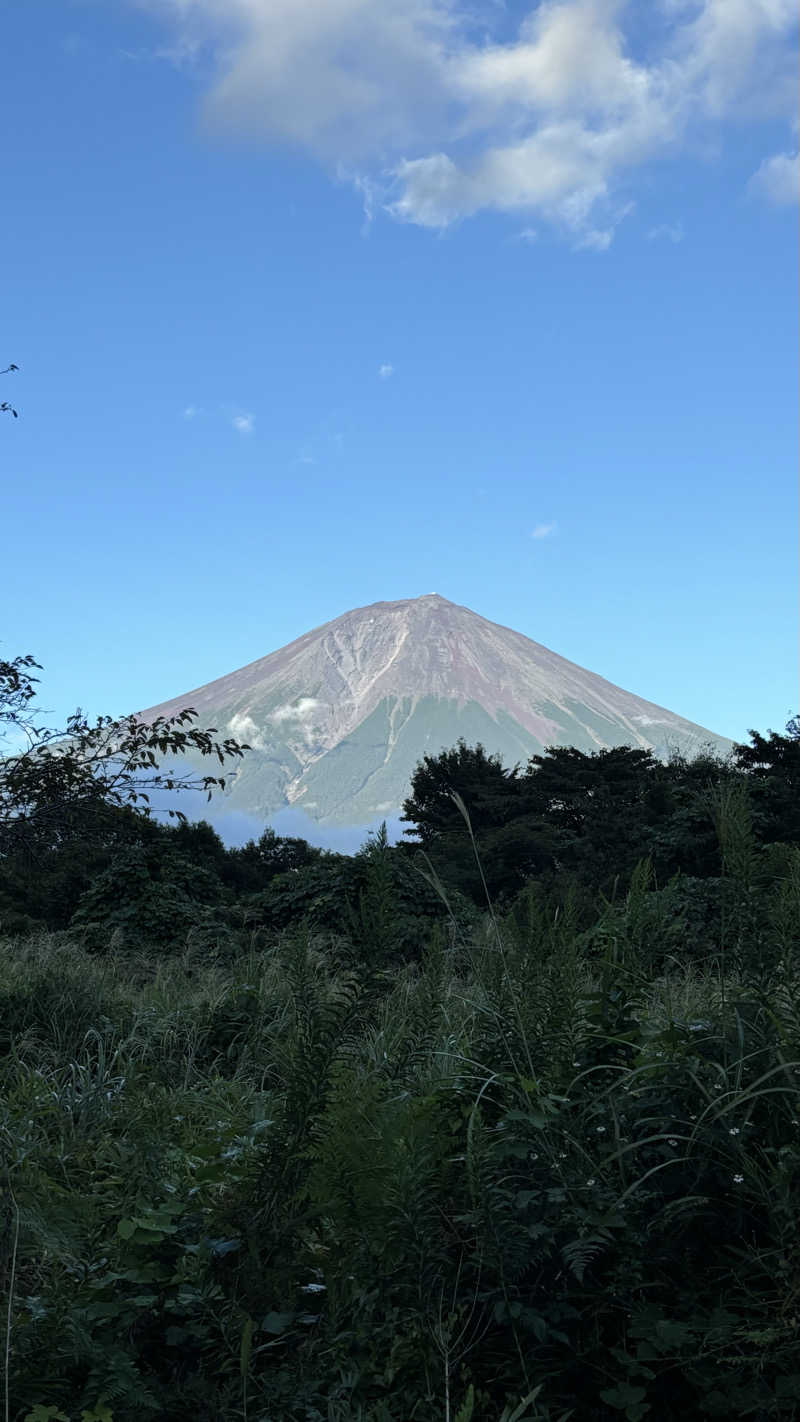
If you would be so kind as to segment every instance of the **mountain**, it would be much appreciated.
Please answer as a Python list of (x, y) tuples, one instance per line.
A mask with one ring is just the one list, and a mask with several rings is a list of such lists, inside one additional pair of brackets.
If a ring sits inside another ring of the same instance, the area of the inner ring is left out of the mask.
[(418, 598), (376, 603), (344, 614), (241, 669), (138, 714), (144, 722), (194, 706), (200, 721), (251, 745), (251, 751), (231, 769), (224, 797), (226, 811), (240, 811), (264, 819), (293, 806), (321, 825), (362, 825), (399, 814), (415, 766), (425, 754), (435, 755), (464, 738), (469, 745), (479, 742), (509, 765), (522, 764), (549, 744), (574, 745), (585, 752), (625, 744), (648, 748), (664, 759), (673, 748), (690, 754), (707, 745), (724, 755), (731, 742), (582, 668), (524, 636), (433, 593)]

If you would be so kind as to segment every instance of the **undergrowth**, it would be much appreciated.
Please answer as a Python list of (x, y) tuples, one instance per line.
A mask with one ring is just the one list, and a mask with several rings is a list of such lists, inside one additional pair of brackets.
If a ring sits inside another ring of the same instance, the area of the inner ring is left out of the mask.
[[(745, 1417), (761, 1421), (800, 1415), (800, 890), (800, 853), (787, 852), (784, 872), (757, 897), (753, 853), (729, 803), (718, 811), (726, 861), (724, 931), (706, 959), (683, 953), (670, 906), (641, 865), (623, 902), (602, 903), (589, 930), (561, 910), (488, 911), (470, 931), (435, 928), (413, 962), (380, 954), (361, 965), (351, 937), (296, 926), (266, 945), (233, 953), (193, 946), (167, 959), (112, 950), (101, 958), (62, 933), (0, 941), (0, 1198), (4, 1422), (243, 1419), (247, 1422), (534, 1422)], [(387, 903), (369, 910), (388, 935)]]

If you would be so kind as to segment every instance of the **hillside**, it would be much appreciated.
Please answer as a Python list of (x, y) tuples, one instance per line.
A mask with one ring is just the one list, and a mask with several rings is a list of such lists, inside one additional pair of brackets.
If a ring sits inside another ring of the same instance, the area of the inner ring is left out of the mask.
[(615, 685), (522, 635), (435, 594), (376, 604), (348, 612), (245, 667), (139, 713), (146, 722), (192, 705), (204, 723), (250, 744), (251, 751), (230, 775), (224, 808), (264, 817), (294, 806), (320, 824), (357, 825), (399, 812), (416, 763), (426, 754), (435, 755), (464, 738), (470, 745), (479, 741), (511, 767), (552, 745), (572, 745), (586, 751), (626, 744), (648, 748), (663, 759), (673, 748), (689, 753), (707, 744), (725, 754), (730, 741)]

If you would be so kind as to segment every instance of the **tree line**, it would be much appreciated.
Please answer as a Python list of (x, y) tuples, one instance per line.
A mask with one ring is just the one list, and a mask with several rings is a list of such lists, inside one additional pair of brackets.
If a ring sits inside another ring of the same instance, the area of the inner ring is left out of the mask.
[[(280, 930), (304, 921), (317, 930), (342, 930), (343, 912), (351, 933), (388, 959), (410, 953), (437, 920), (463, 924), (490, 905), (502, 912), (536, 901), (545, 910), (569, 909), (584, 928), (594, 920), (598, 901), (612, 904), (627, 894), (640, 866), (646, 865), (649, 887), (696, 924), (719, 919), (726, 866), (725, 824), (746, 817), (746, 844), (756, 881), (772, 882), (781, 872), (781, 847), (800, 844), (800, 718), (790, 719), (784, 734), (754, 732), (728, 756), (674, 754), (666, 764), (646, 750), (625, 746), (589, 753), (557, 745), (513, 768), (465, 741), (417, 764), (403, 808), (404, 840), (390, 847), (384, 827), (351, 856), (315, 848), (299, 837), (278, 836), (271, 828), (242, 847), (227, 848), (208, 822), (189, 823), (178, 808), (162, 823), (149, 811), (152, 790), (224, 789), (226, 766), (246, 754), (249, 747), (197, 725), (194, 710), (146, 725), (135, 718), (89, 720), (78, 710), (61, 730), (43, 729), (36, 716), (37, 662), (27, 656), (0, 662), (0, 731), (8, 742), (0, 767), (0, 923), (6, 932), (70, 929), (98, 947), (111, 940), (173, 947), (191, 933), (222, 941), (261, 929)], [(199, 775), (162, 767), (192, 751), (215, 762), (220, 773)]]

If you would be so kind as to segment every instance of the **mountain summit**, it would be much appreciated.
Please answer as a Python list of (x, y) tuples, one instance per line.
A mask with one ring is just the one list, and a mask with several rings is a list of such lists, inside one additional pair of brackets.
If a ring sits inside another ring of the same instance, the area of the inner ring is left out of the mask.
[(409, 791), (412, 772), (422, 757), (453, 747), (460, 737), (501, 756), (506, 765), (521, 764), (553, 743), (590, 751), (625, 744), (651, 749), (664, 759), (674, 748), (690, 754), (706, 745), (724, 754), (732, 743), (589, 672), (517, 632), (433, 593), (416, 598), (377, 603), (346, 613), (239, 670), (139, 714), (146, 721), (194, 705), (201, 721), (250, 745), (252, 749), (228, 774), (227, 807), (265, 818), (292, 805), (322, 824), (359, 825), (398, 813)]

